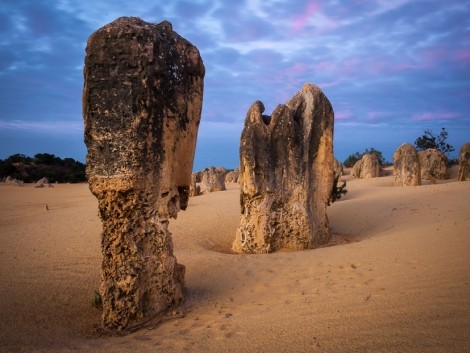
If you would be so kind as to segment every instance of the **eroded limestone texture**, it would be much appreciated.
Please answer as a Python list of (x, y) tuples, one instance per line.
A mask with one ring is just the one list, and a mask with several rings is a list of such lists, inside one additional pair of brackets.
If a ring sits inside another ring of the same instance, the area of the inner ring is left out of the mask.
[(339, 179), (343, 174), (343, 164), (336, 159), (334, 161), (334, 177)]
[(447, 163), (448, 161), (446, 155), (439, 150), (430, 148), (423, 151), (418, 152), (420, 158), (421, 174), (421, 178), (435, 182), (435, 180), (443, 180), (447, 178)]
[(197, 183), (198, 176), (197, 173), (193, 173), (191, 177), (191, 179), (189, 191), (189, 196), (192, 197), (199, 196), (201, 193), (200, 187)]
[(470, 181), (470, 142), (463, 144), (459, 152), (459, 165), (458, 180), (461, 181)]
[(222, 191), (226, 190), (224, 179), (224, 173), (221, 171), (217, 171), (216, 167), (210, 167), (205, 169), (202, 173), (201, 188), (201, 193), (207, 194), (208, 193)]
[(238, 168), (228, 172), (225, 176), (225, 183), (238, 183), (239, 174), (239, 170)]
[(381, 171), (379, 160), (375, 154), (364, 154), (361, 159), (355, 163), (353, 167), (351, 172), (351, 176), (358, 178), (364, 179), (380, 177)]
[(319, 88), (311, 84), (306, 84), (286, 105), (278, 105), (271, 116), (263, 115), (264, 107), (260, 101), (256, 101), (249, 109), (241, 137), (240, 154), (240, 184), (241, 220), (233, 246), (233, 251), (249, 253), (267, 253), (281, 248), (300, 249), (314, 248), (329, 241), (328, 220), (326, 210), (334, 180), (333, 136), (334, 113), (331, 104)]
[(421, 170), (419, 154), (414, 146), (408, 143), (404, 143), (396, 150), (393, 156), (393, 164), (394, 174), (395, 178), (394, 183), (395, 186), (416, 186), (421, 185)]
[(110, 329), (123, 330), (141, 324), (183, 300), (184, 284), (184, 266), (178, 264), (173, 254), (172, 238), (168, 228), (169, 217), (176, 218), (178, 211), (186, 208), (198, 128), (202, 104), (204, 67), (197, 48), (173, 31), (170, 23), (150, 24), (138, 18), (122, 17), (103, 27), (91, 35), (87, 43), (84, 73), (83, 111), (85, 127), (85, 142), (88, 148), (87, 169), (90, 190), (98, 199), (100, 216), (103, 224), (102, 247), (103, 252), (101, 291), (103, 303), (103, 324)]

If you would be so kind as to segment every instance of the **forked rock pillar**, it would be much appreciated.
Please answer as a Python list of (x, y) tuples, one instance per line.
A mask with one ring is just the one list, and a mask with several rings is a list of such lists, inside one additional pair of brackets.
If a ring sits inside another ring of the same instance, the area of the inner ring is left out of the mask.
[(334, 179), (333, 135), (334, 115), (332, 107), (327, 98), (317, 86), (307, 83), (289, 102), (277, 106), (271, 116), (263, 115), (264, 107), (260, 101), (255, 102), (249, 109), (241, 137), (240, 152), (240, 184), (241, 220), (233, 246), (234, 252), (255, 253), (265, 253), (284, 248), (288, 248), (297, 250), (311, 248), (327, 243), (330, 237), (328, 228), (327, 205), (332, 191)]
[(114, 330), (125, 330), (143, 323), (182, 301), (184, 294), (184, 266), (178, 264), (173, 253), (172, 237), (168, 229), (169, 218), (176, 218), (178, 211), (187, 207), (195, 147), (202, 106), (204, 66), (197, 48), (173, 31), (170, 23), (150, 24), (138, 18), (122, 17), (103, 27), (91, 35), (87, 43), (84, 73), (83, 111), (85, 127), (85, 142), (87, 146), (87, 172), (90, 190), (98, 199), (100, 216), (103, 224), (102, 241), (102, 278), (100, 291), (103, 303), (103, 325)]

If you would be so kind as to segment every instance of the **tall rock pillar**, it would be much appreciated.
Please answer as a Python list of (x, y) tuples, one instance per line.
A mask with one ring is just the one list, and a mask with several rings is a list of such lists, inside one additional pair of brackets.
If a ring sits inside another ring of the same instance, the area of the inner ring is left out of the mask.
[(311, 248), (324, 244), (329, 240), (328, 220), (326, 210), (333, 186), (334, 176), (333, 137), (334, 113), (331, 105), (327, 98), (317, 86), (307, 83), (286, 105), (278, 105), (271, 116), (263, 115), (264, 107), (260, 101), (256, 101), (249, 109), (241, 137), (240, 152), (240, 184), (241, 220), (233, 246), (233, 251), (248, 253), (266, 253), (282, 248), (288, 248), (297, 250)]
[(100, 290), (103, 302), (103, 325), (114, 330), (124, 330), (143, 323), (183, 300), (184, 284), (184, 266), (178, 264), (173, 254), (172, 238), (168, 228), (169, 217), (176, 218), (178, 211), (187, 207), (193, 161), (202, 105), (204, 66), (197, 48), (173, 31), (170, 23), (150, 24), (138, 18), (122, 17), (103, 27), (91, 35), (87, 43), (84, 73), (83, 110), (85, 129), (85, 142), (88, 149), (87, 160), (87, 172), (90, 190), (98, 199), (100, 217), (103, 223), (102, 242), (102, 280)]
[(470, 142), (463, 144), (459, 152), (459, 158), (458, 156), (459, 163), (458, 181), (470, 181)]
[(403, 143), (395, 152), (393, 156), (393, 160), (394, 176), (395, 176), (394, 183), (395, 186), (416, 186), (421, 185), (421, 168), (419, 155), (415, 147), (408, 143)]

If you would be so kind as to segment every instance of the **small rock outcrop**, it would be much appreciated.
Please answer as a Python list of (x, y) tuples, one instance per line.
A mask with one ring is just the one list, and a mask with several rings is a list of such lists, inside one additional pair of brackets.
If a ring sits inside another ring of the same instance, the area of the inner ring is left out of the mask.
[(463, 144), (459, 152), (459, 165), (458, 180), (461, 181), (470, 181), (470, 142)]
[(336, 159), (334, 161), (334, 177), (338, 179), (339, 180), (343, 174), (343, 164)]
[(380, 177), (381, 173), (381, 169), (379, 161), (375, 154), (369, 154), (367, 153), (362, 156), (361, 160), (357, 161), (354, 165), (351, 171), (351, 175), (352, 177), (364, 179)]
[(225, 179), (225, 177), (228, 172), (226, 168), (220, 166), (216, 168), (216, 172), (221, 176), (224, 181)]
[(16, 179), (10, 176), (9, 176), (5, 179), (4, 183), (7, 184), (14, 186), (19, 186), (19, 187), (24, 185), (24, 182), (21, 180)]
[(421, 172), (421, 178), (433, 182), (436, 180), (443, 180), (447, 178), (447, 163), (448, 161), (446, 155), (440, 151), (436, 149), (426, 149), (426, 150), (418, 152), (420, 160)]
[(198, 196), (201, 194), (201, 190), (199, 185), (197, 185), (198, 181), (197, 182), (198, 176), (198, 174), (197, 173), (193, 173), (191, 177), (191, 181), (189, 191), (189, 196), (192, 197)]
[(333, 134), (334, 114), (331, 104), (319, 87), (308, 83), (286, 104), (279, 104), (271, 116), (263, 115), (264, 105), (258, 100), (249, 108), (241, 137), (240, 150), (240, 183), (241, 220), (233, 246), (234, 252), (255, 253), (267, 253), (282, 248), (288, 248), (297, 250), (311, 248), (327, 243), (330, 237), (326, 209), (332, 191), (334, 180)]
[(237, 169), (235, 169), (229, 172), (225, 175), (225, 183), (238, 183), (239, 175), (239, 170)]
[(201, 189), (201, 193), (208, 193), (226, 190), (224, 179), (224, 173), (218, 173), (215, 167), (211, 167), (206, 169), (202, 172)]
[(196, 183), (200, 183), (202, 180), (202, 172), (194, 172), (192, 175), (192, 176), (195, 180)]
[(169, 218), (177, 218), (178, 211), (187, 207), (193, 161), (202, 105), (204, 65), (196, 47), (173, 31), (171, 23), (152, 24), (135, 17), (122, 17), (92, 33), (87, 43), (84, 72), (83, 110), (87, 156), (87, 173), (90, 190), (98, 199), (99, 212), (103, 227), (101, 247), (103, 256), (100, 292), (103, 306), (102, 320), (105, 327), (116, 331), (132, 329), (183, 301), (185, 267), (177, 263), (173, 250), (172, 236), (168, 229)]
[(353, 166), (350, 173), (351, 177), (358, 178), (360, 178), (362, 167), (363, 162), (362, 158), (356, 162)]
[(52, 187), (54, 186), (48, 182), (50, 181), (45, 177), (44, 177), (37, 181), (35, 188)]
[(363, 162), (361, 174), (361, 177), (364, 179), (380, 177), (381, 175), (381, 168), (380, 163), (376, 155), (374, 154), (365, 154), (362, 158)]
[(404, 143), (396, 150), (393, 156), (393, 164), (394, 174), (395, 178), (394, 183), (395, 186), (416, 186), (421, 185), (421, 173), (420, 158), (418, 153), (416, 149), (412, 144)]

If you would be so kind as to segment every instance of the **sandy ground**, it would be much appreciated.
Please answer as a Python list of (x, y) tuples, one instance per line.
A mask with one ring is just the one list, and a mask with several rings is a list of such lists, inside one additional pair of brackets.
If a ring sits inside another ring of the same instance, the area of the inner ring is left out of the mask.
[(331, 352), (470, 352), (470, 183), (451, 179), (436, 184), (417, 187), (393, 187), (393, 176), (364, 180), (352, 180), (346, 175), (348, 195), (328, 208), (332, 233), (347, 244), (300, 252), (282, 252), (266, 255), (235, 255), (228, 253), (239, 221), (239, 190), (232, 184), (227, 191), (191, 198), (189, 209), (170, 222), (178, 261), (186, 266), (187, 299), (184, 306), (186, 317), (175, 317), (123, 337), (98, 337), (93, 328), (100, 324), (100, 311), (91, 307), (93, 292), (99, 287), (100, 265), (100, 222), (97, 215), (97, 203), (86, 185), (57, 185), (53, 188), (35, 189), (31, 184), (20, 188), (0, 184), (0, 352)]

